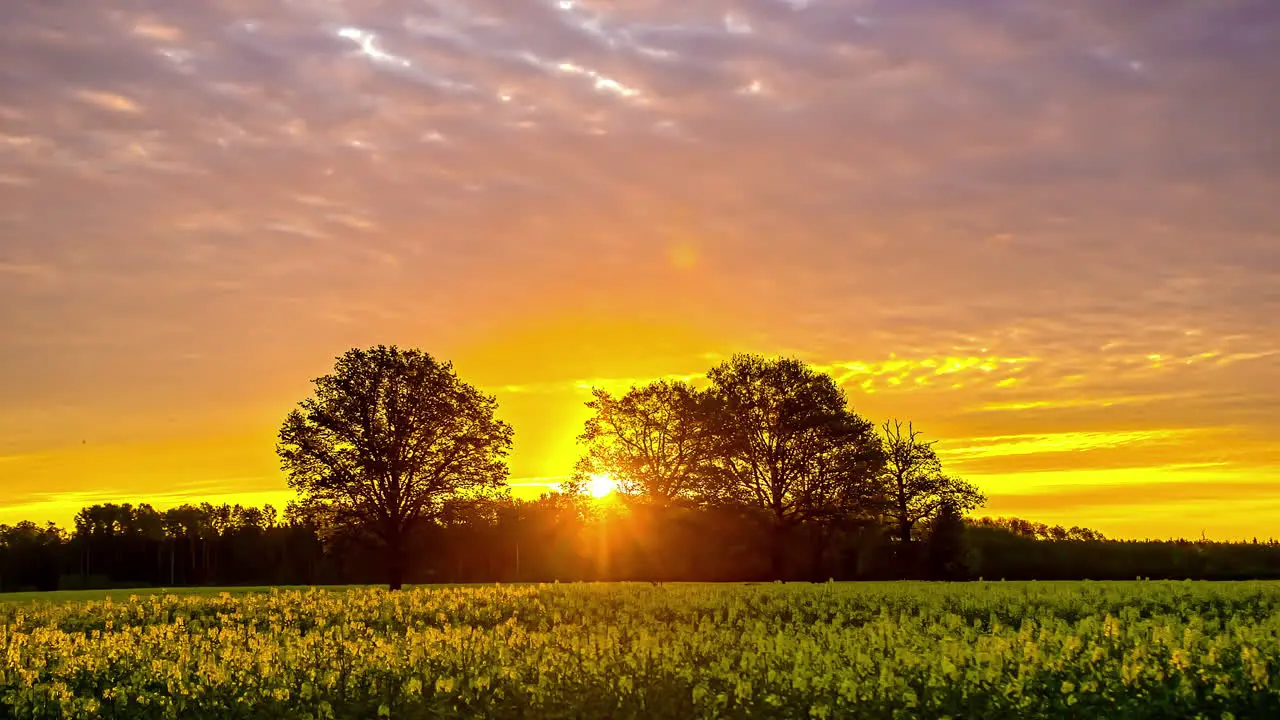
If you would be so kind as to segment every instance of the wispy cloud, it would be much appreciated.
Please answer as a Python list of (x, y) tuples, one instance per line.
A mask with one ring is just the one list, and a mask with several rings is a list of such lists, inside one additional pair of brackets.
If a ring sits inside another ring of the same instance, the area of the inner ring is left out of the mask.
[(945, 452), (948, 456), (959, 459), (1000, 457), (1049, 453), (1077, 452), (1098, 449), (1114, 448), (1139, 443), (1166, 443), (1172, 441), (1187, 441), (1189, 437), (1205, 431), (1197, 429), (1158, 429), (1154, 430), (1090, 432), (1068, 432), (1034, 435), (1021, 435), (968, 438), (961, 442), (950, 444)]
[[(195, 418), (274, 417), (336, 353), (352, 345), (395, 341), (458, 358), (517, 414), (516, 474), (543, 477), (564, 472), (585, 386), (624, 388), (655, 377), (705, 372), (699, 353), (790, 348), (840, 378), (859, 409), (877, 417), (908, 416), (949, 443), (980, 437), (1232, 427), (1253, 438), (1279, 430), (1273, 389), (1279, 383), (1280, 163), (1273, 136), (1280, 123), (1280, 13), (1271, 0), (1071, 3), (718, 0), (332, 1), (317, 3), (222, 0), (111, 2), (75, 7), (21, 0), (6, 5), (0, 38), (0, 391), (0, 436), (20, 437), (34, 452), (97, 424), (222, 432)], [(585, 309), (619, 320), (616, 331), (588, 325), (550, 338), (493, 336)], [(969, 457), (968, 468), (994, 474), (1051, 452), (1043, 442), (1022, 455)], [(1265, 459), (1253, 440), (1230, 460), (1247, 473)], [(1212, 449), (1194, 437), (1176, 438), (1197, 462)], [(1137, 454), (1140, 442), (1080, 454)], [(88, 482), (69, 470), (60, 476), (68, 493)], [(1179, 462), (1175, 449), (1142, 462)], [(546, 428), (569, 429), (553, 449)]]
[(76, 92), (75, 97), (81, 101), (100, 108), (116, 112), (131, 114), (138, 114), (142, 112), (142, 108), (133, 100), (125, 95), (97, 90), (86, 90)]
[[(840, 384), (858, 392), (874, 392), (877, 385), (891, 389), (908, 390), (930, 385), (938, 378), (946, 378), (943, 387), (962, 386), (966, 377), (989, 377), (994, 373), (1003, 378), (1011, 368), (1016, 371), (1019, 365), (1034, 361), (1034, 358), (968, 357), (947, 357), (906, 359), (894, 358), (876, 361), (845, 361), (809, 363), (816, 371), (829, 374)], [(656, 381), (677, 381), (704, 385), (707, 373), (703, 372), (674, 373), (658, 376), (602, 377), (513, 385), (493, 386), (486, 388), (489, 392), (512, 393), (554, 393), (577, 392), (598, 388), (617, 394)], [(775, 353), (783, 357), (789, 353)]]

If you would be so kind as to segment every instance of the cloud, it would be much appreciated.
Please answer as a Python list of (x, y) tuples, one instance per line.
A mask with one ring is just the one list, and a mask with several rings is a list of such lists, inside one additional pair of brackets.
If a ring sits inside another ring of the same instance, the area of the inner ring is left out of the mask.
[(0, 275), (5, 275), (14, 278), (41, 281), (51, 281), (57, 277), (58, 273), (56, 268), (49, 265), (34, 263), (16, 263), (0, 261)]
[[(936, 381), (944, 387), (962, 386), (965, 380), (986, 379), (993, 375), (1000, 378), (1008, 369), (1035, 360), (1033, 358), (969, 357), (944, 356), (929, 358), (892, 358), (875, 361), (841, 361), (808, 363), (815, 371), (828, 374), (838, 383), (856, 392), (875, 392), (877, 388), (902, 391), (929, 388)], [(514, 393), (553, 393), (578, 392), (599, 388), (616, 394), (657, 381), (676, 381), (705, 385), (706, 370), (667, 374), (658, 376), (603, 377), (548, 381), (538, 383), (492, 386), (487, 388), (489, 392)], [(783, 352), (765, 354), (772, 356), (792, 356), (797, 353)], [(716, 363), (700, 362), (708, 367)], [(716, 358), (720, 362), (729, 358)]]
[(138, 114), (142, 112), (142, 108), (133, 100), (123, 95), (114, 93), (92, 90), (81, 90), (76, 93), (77, 99), (89, 104), (110, 111), (131, 114)]
[[(676, 0), (382, 1), (132, 0), (81, 7), (18, 0), (0, 27), (0, 275), (1, 388), (55, 403), (89, 395), (105, 415), (128, 411), (131, 395), (172, 396), (188, 380), (170, 369), (184, 356), (208, 358), (199, 371), (246, 407), (349, 344), (395, 340), (465, 356), (483, 328), (590, 307), (627, 321), (663, 318), (717, 338), (714, 350), (794, 348), (843, 377), (858, 405), (882, 416), (913, 414), (947, 437), (1161, 428), (1153, 413), (1173, 413), (1172, 423), (1270, 429), (1268, 392), (1280, 378), (1273, 319), (1280, 313), (1280, 153), (1277, 149), (1280, 14), (1269, 0), (1051, 4), (867, 0)], [(564, 371), (515, 372), (485, 385), (558, 388), (565, 382), (703, 371), (680, 358), (642, 372), (592, 356)], [(145, 391), (121, 386), (115, 377), (148, 378)], [(536, 356), (535, 339), (515, 350)], [(76, 360), (91, 345), (96, 362)]]
[(1099, 432), (1068, 432), (1037, 435), (1022, 435), (968, 438), (964, 442), (951, 445), (946, 451), (949, 457), (961, 459), (1001, 457), (1050, 453), (1077, 452), (1087, 450), (1118, 447), (1138, 443), (1165, 442), (1183, 440), (1195, 430), (1166, 430), (1119, 431)]

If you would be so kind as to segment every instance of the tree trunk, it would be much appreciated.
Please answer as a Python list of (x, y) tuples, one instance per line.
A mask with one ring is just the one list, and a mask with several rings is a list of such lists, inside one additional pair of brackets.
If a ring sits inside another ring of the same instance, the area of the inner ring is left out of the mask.
[(834, 534), (830, 529), (824, 526), (810, 528), (810, 579), (815, 582), (820, 582), (824, 580), (825, 562), (829, 543)]
[(769, 549), (770, 555), (770, 580), (785, 580), (786, 560), (785, 549), (786, 527), (781, 520), (777, 520), (772, 524)]
[(917, 574), (919, 561), (916, 545), (913, 541), (911, 536), (914, 523), (903, 520), (899, 529), (899, 542), (896, 551), (898, 562), (897, 573), (905, 578), (913, 578)]
[(403, 539), (398, 533), (387, 540), (386, 553), (388, 580), (389, 591), (397, 591), (402, 589), (405, 569), (405, 556)]

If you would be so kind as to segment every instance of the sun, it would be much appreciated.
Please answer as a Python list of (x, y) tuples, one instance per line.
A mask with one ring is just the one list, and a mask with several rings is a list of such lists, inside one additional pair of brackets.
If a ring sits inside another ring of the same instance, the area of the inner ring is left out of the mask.
[(618, 488), (615, 479), (607, 474), (591, 474), (589, 480), (587, 487), (589, 494), (598, 499), (603, 498), (612, 493)]

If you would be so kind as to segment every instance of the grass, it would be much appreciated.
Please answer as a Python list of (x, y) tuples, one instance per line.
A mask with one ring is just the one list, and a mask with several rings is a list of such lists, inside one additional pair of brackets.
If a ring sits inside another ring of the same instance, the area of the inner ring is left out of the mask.
[[(99, 589), (0, 593), (0, 603), (17, 603), (38, 602), (55, 604), (69, 602), (101, 601), (109, 597), (114, 601), (127, 601), (130, 596), (146, 597), (152, 595), (203, 596), (214, 596), (225, 592), (234, 596), (257, 593), (269, 593), (273, 590), (305, 590), (313, 588), (333, 592), (343, 592), (355, 588), (385, 588), (385, 585), (326, 585), (316, 586), (297, 585), (293, 586), (234, 586), (216, 587), (186, 586), (170, 588), (154, 587)], [(487, 587), (496, 583), (458, 583), (448, 584), (405, 585), (405, 589), (416, 588)], [(531, 583), (501, 583), (508, 586), (523, 586)]]
[[(184, 586), (171, 588), (151, 587), (0, 593), (0, 604), (36, 602), (55, 604), (67, 602), (101, 601), (109, 597), (114, 601), (127, 601), (130, 596), (146, 597), (151, 595), (214, 596), (225, 592), (234, 596), (257, 593), (269, 593), (273, 590), (306, 590), (312, 588), (333, 592), (344, 592), (350, 589), (386, 587), (385, 585), (282, 585), (278, 586), (228, 586), (218, 587)], [(1069, 588), (1109, 585), (1122, 587), (1143, 581), (1108, 581), (1104, 583), (1089, 581), (997, 581), (999, 585), (1009, 587), (1022, 585)], [(505, 586), (514, 587), (540, 584), (521, 582), (517, 583), (454, 583), (405, 585), (405, 589), (416, 588), (452, 588)], [(901, 581), (881, 582), (841, 582), (835, 584), (869, 588), (907, 584), (925, 587), (935, 583)], [(771, 583), (750, 582), (740, 583), (689, 583), (675, 582), (664, 584), (670, 586), (697, 585), (726, 586), (754, 586)]]
[(269, 592), (272, 588), (267, 586), (255, 587), (199, 587), (112, 589), (101, 589), (8, 593), (0, 594), (0, 603), (39, 602), (57, 603), (70, 602), (100, 601), (110, 597), (113, 601), (126, 600), (131, 596), (146, 596), (158, 594), (197, 595), (216, 595), (223, 592), (238, 594)]

